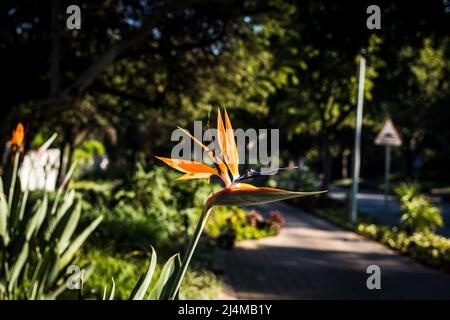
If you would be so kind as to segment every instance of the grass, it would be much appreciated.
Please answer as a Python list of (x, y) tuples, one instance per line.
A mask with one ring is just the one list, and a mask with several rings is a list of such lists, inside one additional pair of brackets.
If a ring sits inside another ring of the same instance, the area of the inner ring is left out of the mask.
[[(128, 299), (132, 291), (140, 276), (145, 272), (149, 262), (149, 253), (139, 250), (127, 252), (117, 252), (112, 248), (99, 248), (91, 246), (85, 250), (77, 262), (77, 265), (83, 265), (88, 262), (94, 262), (95, 268), (92, 274), (85, 282), (83, 288), (83, 295), (84, 299), (101, 299), (105, 287), (109, 293), (111, 287), (113, 277), (115, 284), (115, 300), (121, 300)], [(188, 271), (180, 290), (180, 299), (217, 299), (219, 295), (221, 287), (221, 279), (210, 270), (212, 251), (206, 248), (207, 244), (202, 243), (203, 249), (209, 251), (201, 253), (197, 257), (192, 266)], [(158, 253), (158, 262), (153, 279), (154, 282), (158, 279), (162, 266), (168, 255)], [(59, 299), (70, 299), (77, 298), (79, 292), (67, 290)]]

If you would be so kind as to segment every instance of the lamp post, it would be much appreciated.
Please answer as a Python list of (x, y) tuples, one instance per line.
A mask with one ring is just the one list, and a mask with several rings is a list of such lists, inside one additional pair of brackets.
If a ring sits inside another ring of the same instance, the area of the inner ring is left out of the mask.
[(359, 184), (360, 164), (361, 163), (360, 156), (361, 135), (363, 111), (364, 89), (366, 62), (365, 56), (366, 50), (362, 48), (361, 53), (359, 69), (359, 84), (357, 106), (354, 147), (353, 158), (352, 186), (351, 197), (351, 222), (356, 224), (357, 216), (357, 209), (358, 205), (357, 200), (357, 196), (359, 188)]

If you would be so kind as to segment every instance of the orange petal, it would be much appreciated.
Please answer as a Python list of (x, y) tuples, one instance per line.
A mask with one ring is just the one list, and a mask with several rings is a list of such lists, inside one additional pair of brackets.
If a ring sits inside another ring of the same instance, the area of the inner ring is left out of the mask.
[(187, 174), (192, 174), (203, 173), (211, 175), (216, 174), (217, 176), (217, 171), (214, 169), (206, 165), (192, 161), (178, 159), (174, 159), (161, 157), (155, 157), (164, 162), (173, 168)]
[(216, 167), (217, 167), (219, 172), (219, 176), (222, 180), (224, 182), (225, 186), (230, 186), (232, 182), (228, 174), (227, 165), (220, 160), (220, 159), (216, 157), (217, 162), (216, 163)]
[[(221, 151), (219, 155), (219, 157), (223, 159), (223, 161), (227, 163), (228, 161), (226, 152), (227, 148), (227, 138), (225, 128), (223, 122), (222, 116), (220, 110), (221, 109), (218, 109), (217, 120), (217, 138), (219, 146)], [(217, 157), (217, 152), (216, 155)]]
[(24, 128), (22, 124), (22, 123), (19, 122), (16, 128), (12, 133), (12, 137), (11, 140), (8, 141), (8, 144), (14, 144), (20, 146), (22, 146), (24, 141)]
[(22, 145), (24, 141), (24, 128), (22, 124), (22, 123), (19, 122), (16, 128), (16, 136), (18, 144), (18, 145)]
[(228, 165), (232, 174), (234, 179), (236, 179), (240, 176), (239, 173), (239, 158), (237, 146), (234, 135), (233, 129), (226, 110), (225, 111), (225, 117), (226, 139), (227, 140), (226, 147), (226, 156), (228, 160)]
[(179, 180), (184, 180), (199, 179), (210, 178), (212, 174), (208, 173), (196, 173), (190, 174), (192, 173), (188, 173), (176, 179)]

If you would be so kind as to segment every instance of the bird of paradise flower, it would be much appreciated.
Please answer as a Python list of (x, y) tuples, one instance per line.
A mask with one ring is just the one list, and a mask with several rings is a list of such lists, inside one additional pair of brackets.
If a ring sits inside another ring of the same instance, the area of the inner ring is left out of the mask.
[(9, 198), (8, 200), (9, 208), (11, 208), (12, 202), (12, 195), (14, 194), (14, 190), (16, 185), (16, 181), (18, 169), (20, 155), (24, 150), (24, 128), (21, 122), (19, 122), (16, 127), (16, 129), (12, 131), (11, 139), (6, 143), (10, 146), (13, 157), (13, 172), (11, 181), (10, 186)]
[(224, 112), (224, 121), (219, 108), (217, 116), (217, 142), (219, 150), (214, 147), (214, 140), (210, 149), (184, 129), (179, 128), (204, 150), (214, 164), (214, 168), (204, 164), (188, 160), (156, 157), (178, 171), (185, 173), (177, 180), (184, 180), (208, 178), (214, 175), (219, 177), (224, 184), (223, 189), (211, 195), (207, 200), (193, 236), (184, 256), (181, 266), (171, 291), (171, 299), (175, 298), (205, 225), (213, 207), (222, 205), (227, 206), (235, 205), (242, 206), (255, 205), (322, 193), (327, 191), (303, 192), (298, 192), (266, 187), (257, 187), (250, 184), (244, 183), (242, 181), (258, 176), (263, 175), (255, 170), (251, 170), (241, 175), (239, 172), (239, 157), (233, 129), (226, 110)]
[(21, 149), (23, 148), (24, 140), (24, 128), (22, 124), (22, 123), (19, 122), (16, 127), (16, 129), (12, 131), (12, 135), (11, 139), (7, 142), (12, 148), (16, 149)]

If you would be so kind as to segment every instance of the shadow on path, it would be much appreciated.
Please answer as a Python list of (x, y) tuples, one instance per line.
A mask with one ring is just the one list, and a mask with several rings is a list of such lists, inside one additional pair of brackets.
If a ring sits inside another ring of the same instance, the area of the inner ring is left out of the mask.
[[(277, 203), (257, 207), (260, 212), (265, 213), (271, 210), (280, 210), (286, 218), (286, 226), (279, 236), (257, 240), (241, 241), (234, 250), (223, 252), (222, 259), (222, 266), (225, 273), (225, 281), (227, 286), (226, 295), (239, 299), (450, 299), (450, 276), (424, 267), (404, 256), (399, 255), (380, 244), (366, 239), (351, 232), (340, 229), (322, 220), (316, 218), (284, 203)], [(369, 290), (365, 284), (369, 275), (366, 271), (369, 265), (378, 265), (381, 269), (381, 290)]]

